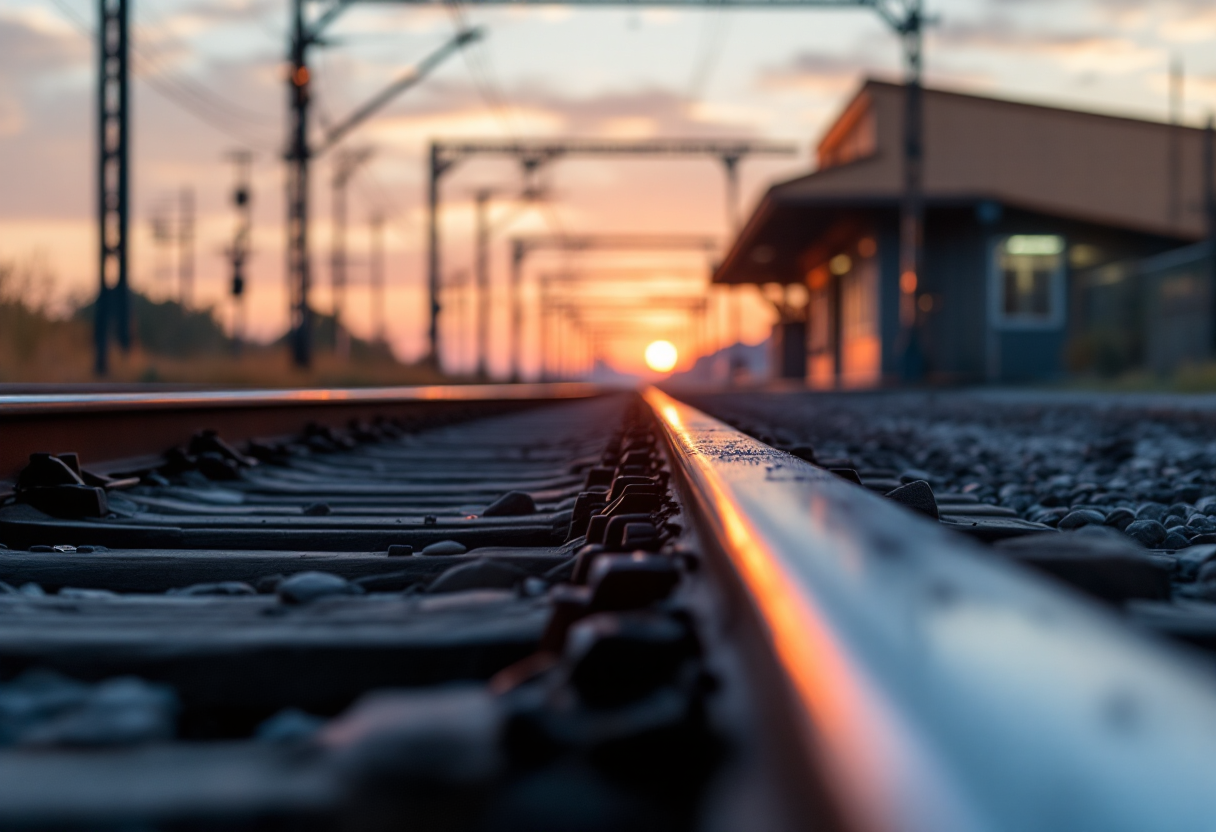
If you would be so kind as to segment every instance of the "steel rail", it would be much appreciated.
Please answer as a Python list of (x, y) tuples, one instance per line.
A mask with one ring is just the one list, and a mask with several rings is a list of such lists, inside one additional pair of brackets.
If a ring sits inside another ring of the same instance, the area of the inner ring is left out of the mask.
[(931, 523), (795, 457), (762, 444), (652, 387), (643, 393), (672, 451), (677, 481), (707, 544), (720, 547), (719, 565), (757, 623), (768, 668), (796, 712), (807, 758), (825, 777), (840, 813), (853, 829), (929, 832), (1004, 830), (1133, 832), (1214, 828), (1210, 796), (1216, 788), (1216, 678), (1181, 651), (1132, 632), (1102, 609), (963, 542)]
[(496, 402), (506, 407), (526, 406), (535, 402), (584, 398), (600, 394), (604, 389), (588, 383), (453, 385), (351, 389), (311, 389), (129, 393), (32, 394), (0, 396), (0, 480), (13, 477), (26, 464), (30, 451), (77, 451), (84, 460), (121, 460), (185, 443), (195, 431), (211, 427), (233, 442), (300, 431), (310, 420), (341, 427), (351, 420), (422, 414), (433, 415)]

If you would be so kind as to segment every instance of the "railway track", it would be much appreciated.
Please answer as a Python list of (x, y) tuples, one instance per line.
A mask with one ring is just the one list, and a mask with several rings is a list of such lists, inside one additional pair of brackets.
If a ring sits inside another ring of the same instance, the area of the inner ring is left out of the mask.
[[(1197, 655), (1138, 629), (1114, 612), (1146, 600), (1128, 587), (1155, 582), (1159, 618), (1197, 556), (1049, 553), (1066, 535), (960, 490), (930, 486), (766, 435), (760, 440), (653, 388), (641, 394), (555, 385), (311, 392), (28, 395), (0, 400), (0, 471), (10, 481), (0, 510), (0, 782), (0, 827), (37, 829), (886, 830), (1209, 829), (1216, 772), (1216, 683)], [(698, 402), (737, 421), (739, 399)]]

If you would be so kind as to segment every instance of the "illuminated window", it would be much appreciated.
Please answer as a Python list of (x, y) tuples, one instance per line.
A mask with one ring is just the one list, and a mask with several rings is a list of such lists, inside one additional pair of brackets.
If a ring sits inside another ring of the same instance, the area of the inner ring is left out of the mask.
[(1015, 235), (1002, 239), (994, 249), (993, 311), (995, 324), (1012, 328), (1043, 328), (1060, 326), (1063, 320), (1063, 284), (1066, 244), (1062, 237), (1054, 235)]

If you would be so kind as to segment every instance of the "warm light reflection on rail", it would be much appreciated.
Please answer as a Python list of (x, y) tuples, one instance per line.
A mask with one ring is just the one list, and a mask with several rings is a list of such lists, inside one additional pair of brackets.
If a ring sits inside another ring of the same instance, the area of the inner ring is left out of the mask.
[(653, 388), (645, 396), (673, 432), (678, 450), (683, 453), (702, 497), (709, 501), (725, 549), (751, 594), (771, 636), (773, 648), (807, 714), (815, 744), (826, 744), (839, 788), (851, 791), (849, 806), (860, 807), (869, 815), (858, 819), (865, 829), (899, 828), (894, 808), (883, 799), (891, 784), (882, 782), (884, 744), (874, 719), (874, 709), (856, 669), (848, 661), (820, 616), (808, 605), (799, 589), (798, 580), (783, 568), (780, 559), (748, 519), (730, 489), (714, 469), (714, 463), (702, 453), (681, 416), (681, 406)]
[(28, 414), (171, 409), (276, 407), (315, 403), (380, 404), (403, 403), (413, 401), (474, 401), (578, 398), (603, 393), (604, 389), (592, 384), (568, 382), (539, 384), (441, 385), (414, 387), (390, 387), (353, 389), (327, 388), (284, 390), (218, 390), (159, 393), (52, 393), (0, 395), (0, 416), (17, 416)]

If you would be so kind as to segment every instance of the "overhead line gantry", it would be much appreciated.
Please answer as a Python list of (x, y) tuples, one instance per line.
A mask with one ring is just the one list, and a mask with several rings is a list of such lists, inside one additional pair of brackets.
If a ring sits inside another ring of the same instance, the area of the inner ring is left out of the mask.
[(309, 115), (311, 80), (308, 57), (310, 47), (324, 44), (324, 31), (346, 9), (354, 4), (353, 0), (330, 0), (320, 15), (310, 22), (306, 9), (309, 0), (292, 0), (292, 27), (288, 81), (290, 114), (288, 146), (285, 157), (287, 164), (287, 266), (291, 312), (291, 337), (293, 360), (297, 366), (306, 367), (311, 364), (310, 258), (308, 241), (309, 165), (313, 158), (337, 145), (346, 135), (396, 97), (421, 81), (450, 56), (483, 35), (480, 29), (464, 29), (395, 80), (344, 120), (326, 131), (319, 145), (315, 147), (310, 143)]
[[(310, 72), (308, 58), (310, 48), (324, 43), (324, 30), (355, 2), (393, 3), (402, 5), (441, 6), (445, 0), (292, 0), (288, 74), (289, 106), (287, 198), (287, 260), (294, 360), (305, 367), (311, 361), (308, 232), (308, 169), (311, 158), (336, 143), (342, 136), (404, 90), (418, 82), (450, 55), (480, 36), (480, 29), (464, 30), (330, 131), (316, 151), (309, 143)], [(99, 290), (95, 311), (96, 373), (107, 373), (111, 317), (120, 347), (129, 349), (129, 286), (128, 281), (129, 191), (129, 0), (99, 0), (97, 157), (99, 253)], [(906, 98), (904, 149), (904, 194), (901, 207), (900, 270), (914, 279), (921, 273), (923, 225), (922, 164), (922, 92), (923, 0), (565, 0), (561, 5), (595, 7), (640, 7), (739, 9), (872, 9), (900, 36), (905, 54)], [(438, 166), (445, 153), (433, 145), (431, 155), (431, 224), (428, 286), (430, 297), (429, 358), (438, 365), (439, 274), (437, 218), (439, 177), (453, 164)], [(510, 5), (551, 6), (551, 0), (463, 0), (466, 7)], [(546, 157), (524, 154), (521, 142), (519, 150), (490, 151), (518, 155), (526, 166), (545, 163)], [(731, 183), (739, 158), (719, 153)], [(311, 20), (306, 6), (323, 7)], [(737, 212), (732, 209), (731, 228), (737, 225)]]
[[(905, 116), (903, 150), (904, 190), (901, 201), (899, 261), (902, 285), (916, 285), (923, 267), (923, 29), (931, 20), (924, 14), (924, 0), (564, 0), (558, 5), (609, 8), (636, 7), (788, 10), (797, 9), (868, 9), (876, 13), (901, 40), (905, 65)], [(451, 166), (443, 163), (445, 150), (432, 145), (430, 160), (430, 224), (428, 266), (428, 291), (430, 299), (429, 362), (439, 366), (439, 293), (440, 285), (437, 216), (439, 179)], [(720, 155), (727, 170), (728, 186), (731, 190), (728, 207), (729, 226), (733, 234), (739, 230), (739, 215), (737, 209), (729, 207), (738, 203), (735, 169), (740, 158)], [(462, 0), (463, 7), (520, 6), (553, 6), (552, 0)], [(544, 164), (544, 155), (525, 155), (530, 148), (520, 147), (518, 151), (486, 150), (501, 155), (518, 154), (525, 164)], [(446, 0), (379, 0), (417, 6), (440, 6)], [(901, 314), (904, 330), (901, 338), (907, 345), (914, 319)], [(508, 147), (515, 143), (490, 143), (491, 147)], [(350, 0), (332, 0), (341, 4)], [(471, 150), (476, 143), (466, 143)]]
[(505, 157), (519, 161), (524, 177), (524, 194), (541, 191), (535, 180), (540, 170), (556, 160), (571, 157), (621, 157), (650, 158), (702, 156), (719, 159), (723, 164), (727, 180), (727, 216), (732, 223), (738, 215), (738, 163), (748, 156), (789, 156), (797, 152), (794, 145), (763, 140), (678, 138), (641, 140), (585, 139), (494, 140), (437, 140), (432, 143), (429, 157), (427, 286), (429, 299), (428, 362), (438, 369), (440, 363), (441, 263), (439, 216), (442, 178), (461, 162), (475, 156)]
[(569, 234), (565, 235), (536, 235), (517, 237), (511, 240), (510, 300), (511, 316), (510, 338), (511, 381), (521, 380), (522, 309), (520, 291), (525, 260), (533, 252), (547, 250), (574, 253), (597, 251), (683, 251), (704, 252), (712, 255), (720, 244), (716, 237), (704, 235), (675, 234)]

